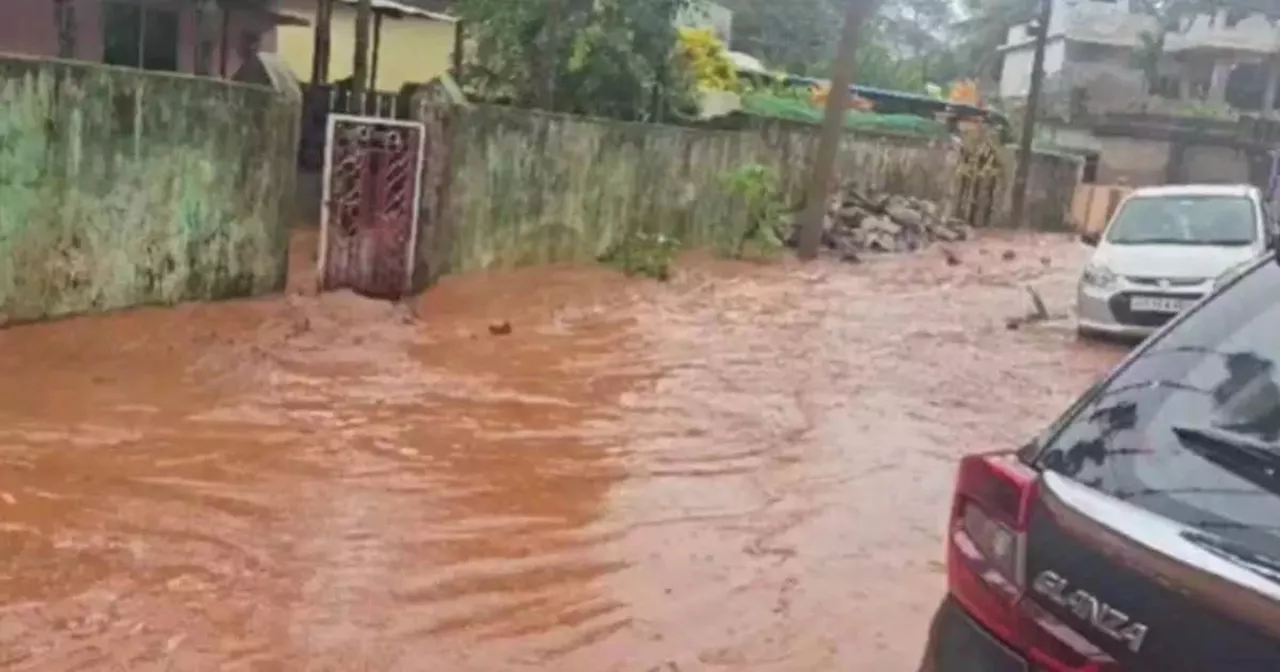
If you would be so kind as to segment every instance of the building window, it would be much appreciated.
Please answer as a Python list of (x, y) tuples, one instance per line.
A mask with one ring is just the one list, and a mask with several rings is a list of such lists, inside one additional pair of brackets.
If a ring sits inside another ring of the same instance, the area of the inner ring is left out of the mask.
[(1099, 44), (1087, 43), (1072, 43), (1069, 48), (1072, 62), (1089, 63), (1094, 63), (1114, 60), (1116, 57), (1117, 50), (1111, 46)]
[(171, 9), (149, 6), (134, 2), (104, 2), (102, 10), (103, 44), (103, 62), (107, 64), (161, 71), (178, 71), (179, 16), (177, 12)]

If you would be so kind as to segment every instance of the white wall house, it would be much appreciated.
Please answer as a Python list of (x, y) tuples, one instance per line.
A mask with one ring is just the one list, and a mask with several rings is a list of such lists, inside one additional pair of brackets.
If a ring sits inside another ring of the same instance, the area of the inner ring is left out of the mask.
[(710, 0), (693, 0), (681, 13), (676, 19), (677, 26), (691, 28), (710, 28), (726, 45), (731, 42), (733, 12), (725, 7)]
[[(1118, 70), (1128, 70), (1132, 49), (1141, 44), (1141, 34), (1156, 27), (1151, 17), (1133, 13), (1128, 0), (1052, 0), (1054, 4), (1045, 56), (1045, 73), (1048, 78), (1063, 74), (1073, 66), (1082, 65), (1092, 68), (1118, 66)], [(1034, 37), (1029, 35), (1026, 24), (1010, 28), (1006, 43), (1000, 48), (1004, 58), (999, 90), (1000, 98), (1019, 98), (1027, 96), (1030, 84), (1034, 49)]]
[[(1151, 92), (1145, 76), (1134, 64), (1134, 53), (1143, 43), (1143, 35), (1157, 31), (1156, 19), (1133, 11), (1129, 0), (1053, 0), (1053, 14), (1049, 29), (1045, 60), (1046, 90), (1065, 92), (1087, 87), (1092, 97), (1143, 99)], [(1243, 67), (1262, 68), (1269, 81), (1262, 97), (1266, 113), (1280, 90), (1280, 23), (1266, 16), (1221, 8), (1214, 13), (1188, 17), (1179, 29), (1167, 35), (1156, 84), (1161, 95), (1183, 101), (1202, 101), (1225, 106), (1229, 79)], [(1034, 42), (1025, 25), (1013, 26), (1000, 50), (1004, 59), (999, 86), (1000, 99), (1024, 99), (1030, 87)]]

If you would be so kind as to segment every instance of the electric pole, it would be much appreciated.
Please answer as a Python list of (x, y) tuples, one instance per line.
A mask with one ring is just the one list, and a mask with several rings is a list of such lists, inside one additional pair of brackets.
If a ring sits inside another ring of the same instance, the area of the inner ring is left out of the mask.
[(1053, 0), (1042, 0), (1035, 35), (1035, 46), (1027, 100), (1024, 109), (1022, 129), (1015, 168), (1015, 173), (1011, 197), (1010, 224), (1016, 228), (1023, 228), (1024, 222), (1029, 173), (1035, 126), (1043, 84), (1045, 55), (1051, 20)]
[(846, 0), (848, 6), (832, 70), (824, 118), (812, 167), (812, 175), (806, 199), (806, 207), (801, 216), (798, 255), (801, 260), (811, 260), (817, 257), (820, 245), (836, 160), (843, 135), (843, 129), (854, 72), (854, 59), (861, 24), (878, 0)]

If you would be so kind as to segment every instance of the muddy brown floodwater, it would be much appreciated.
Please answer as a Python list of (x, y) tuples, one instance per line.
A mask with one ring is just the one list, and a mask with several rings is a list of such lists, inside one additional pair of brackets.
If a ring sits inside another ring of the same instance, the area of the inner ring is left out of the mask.
[[(1020, 282), (1039, 286), (1053, 309), (1067, 309), (1082, 251), (1061, 237), (973, 242), (959, 249), (966, 263), (949, 267), (935, 251), (851, 267), (827, 264), (760, 266), (690, 259), (670, 285), (626, 279), (600, 268), (557, 268), (448, 279), (410, 307), (337, 294), (150, 309), (0, 331), (0, 670), (438, 670), (452, 672), (544, 669), (590, 672), (906, 670), (915, 664), (929, 612), (942, 592), (941, 531), (956, 458), (967, 451), (1015, 447), (1123, 354), (1114, 347), (1080, 344), (1060, 326), (1007, 332), (1003, 320), (1027, 309)], [(493, 320), (509, 320), (510, 335), (490, 335)], [(298, 268), (310, 262), (301, 236)]]

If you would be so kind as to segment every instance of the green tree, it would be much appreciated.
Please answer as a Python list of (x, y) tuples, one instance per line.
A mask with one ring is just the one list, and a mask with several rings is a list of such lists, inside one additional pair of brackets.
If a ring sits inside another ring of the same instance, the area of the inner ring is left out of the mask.
[(732, 49), (760, 58), (774, 68), (801, 75), (826, 76), (830, 61), (833, 56), (843, 15), (839, 3), (834, 0), (726, 0), (722, 3), (734, 12)]
[[(856, 59), (856, 81), (860, 84), (901, 90), (918, 91), (937, 74), (949, 74), (951, 61), (947, 41), (956, 13), (950, 0), (888, 0), (881, 3), (876, 16), (864, 25)], [(796, 74), (826, 78), (829, 73), (846, 0), (723, 0), (734, 13), (733, 48), (761, 58), (772, 67)]]
[(467, 26), (472, 46), (464, 67), (465, 86), (481, 98), (502, 100), (518, 106), (633, 120), (649, 120), (687, 101), (687, 89), (671, 67), (676, 39), (674, 20), (689, 0), (555, 0), (551, 4), (526, 0), (459, 0), (458, 9)]
[(1164, 57), (1166, 40), (1169, 34), (1182, 30), (1182, 22), (1197, 14), (1212, 13), (1224, 2), (1220, 0), (1135, 0), (1135, 10), (1154, 18), (1155, 29), (1141, 35), (1142, 43), (1134, 53), (1134, 65), (1142, 70), (1149, 90), (1153, 92), (1159, 84), (1159, 66)]
[(956, 24), (954, 38), (951, 46), (955, 62), (961, 64), (958, 75), (985, 81), (998, 80), (1002, 63), (1000, 48), (1007, 40), (1010, 29), (1017, 25), (1028, 23), (1034, 19), (1039, 5), (1038, 0), (965, 0), (965, 18)]

